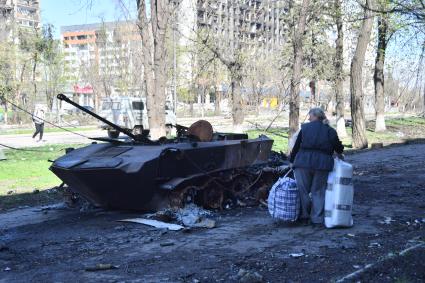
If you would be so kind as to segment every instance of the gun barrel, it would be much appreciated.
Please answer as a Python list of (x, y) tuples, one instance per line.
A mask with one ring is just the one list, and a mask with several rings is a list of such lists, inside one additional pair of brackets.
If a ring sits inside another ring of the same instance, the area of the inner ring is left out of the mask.
[(63, 94), (57, 94), (57, 99), (64, 101), (74, 106), (84, 112), (103, 122), (118, 131), (128, 136), (134, 140), (137, 140), (136, 136), (129, 132), (128, 130), (124, 129), (117, 125), (100, 116), (93, 112), (81, 106), (70, 99)]

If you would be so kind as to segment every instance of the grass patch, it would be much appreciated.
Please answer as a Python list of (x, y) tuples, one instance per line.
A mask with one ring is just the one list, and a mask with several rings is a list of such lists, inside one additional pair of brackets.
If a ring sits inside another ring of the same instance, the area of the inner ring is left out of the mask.
[(386, 125), (389, 126), (425, 126), (425, 118), (421, 117), (407, 117), (409, 118), (404, 118), (390, 119), (386, 121)]
[[(0, 131), (0, 135), (4, 135), (23, 134), (33, 134), (36, 128), (32, 129), (27, 128), (25, 129), (9, 129)], [(63, 127), (66, 129), (74, 132), (89, 131), (95, 130), (99, 128), (97, 127), (92, 126), (94, 127)], [(47, 127), (44, 129), (44, 133), (50, 133), (63, 132), (64, 130), (58, 128), (52, 127)]]
[(258, 130), (251, 130), (247, 132), (249, 138), (256, 138), (260, 135), (265, 135), (274, 140), (273, 146), (272, 150), (279, 152), (281, 151), (283, 152), (287, 152), (288, 150), (288, 129), (284, 128), (272, 128), (274, 129), (269, 129), (267, 132)]
[(80, 147), (81, 145), (52, 145), (36, 148), (30, 148), (34, 151), (19, 151), (4, 149), (3, 150), (8, 160), (0, 161), (0, 210), (27, 205), (42, 205), (56, 202), (62, 198), (61, 193), (47, 189), (60, 185), (61, 181), (49, 170), (51, 164), (48, 160), (53, 160), (65, 154), (64, 149), (68, 147)]
[(71, 147), (76, 147), (79, 145), (51, 145), (37, 148), (32, 148), (33, 151), (27, 151), (3, 150), (7, 158), (7, 160), (0, 161), (0, 196), (4, 196), (11, 192), (14, 194), (19, 194), (32, 192), (36, 189), (41, 190), (55, 186), (60, 184), (62, 182), (48, 169), (51, 163), (47, 160), (53, 160), (65, 154), (64, 148)]
[[(366, 132), (367, 138), (370, 146), (373, 143), (392, 143), (401, 141), (404, 138), (414, 138), (418, 136), (410, 137), (409, 133), (413, 130), (420, 135), (425, 136), (425, 118), (419, 117), (411, 117), (407, 118), (401, 118), (387, 119), (386, 124), (388, 128), (388, 131), (378, 133), (374, 132), (373, 127), (369, 127)], [(250, 138), (255, 138), (262, 134), (274, 139), (273, 150), (276, 151), (288, 152), (288, 128), (273, 128), (266, 132), (259, 130), (251, 130), (247, 132)], [(347, 138), (342, 139), (342, 143), (344, 144), (346, 150), (352, 148), (352, 128), (347, 127)]]

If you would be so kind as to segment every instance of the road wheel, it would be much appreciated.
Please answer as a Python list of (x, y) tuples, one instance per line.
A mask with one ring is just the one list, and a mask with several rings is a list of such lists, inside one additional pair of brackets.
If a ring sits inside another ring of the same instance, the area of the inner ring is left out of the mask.
[(118, 131), (112, 130), (108, 130), (107, 133), (109, 138), (115, 139), (118, 138), (120, 133)]

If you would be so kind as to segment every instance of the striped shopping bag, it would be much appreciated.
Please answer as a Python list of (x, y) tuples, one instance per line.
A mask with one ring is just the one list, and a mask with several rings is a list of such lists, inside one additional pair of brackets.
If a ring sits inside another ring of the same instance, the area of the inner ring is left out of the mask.
[(280, 178), (272, 187), (269, 194), (268, 199), (268, 208), (269, 212), (274, 219), (283, 221), (292, 222), (297, 221), (300, 211), (300, 202), (299, 193), (296, 184), (295, 180), (287, 177), (290, 171), (284, 176)]

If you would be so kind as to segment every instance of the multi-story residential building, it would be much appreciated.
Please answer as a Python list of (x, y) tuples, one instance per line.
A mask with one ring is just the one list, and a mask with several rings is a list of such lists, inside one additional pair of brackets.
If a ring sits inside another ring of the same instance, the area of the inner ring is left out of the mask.
[[(272, 56), (273, 52), (280, 52), (285, 39), (285, 26), (284, 17), (287, 10), (287, 1), (259, 0), (182, 0), (175, 16), (177, 23), (176, 29), (179, 33), (178, 44), (181, 50), (190, 50), (196, 48), (194, 42), (199, 42), (199, 37), (211, 40), (211, 44), (223, 57), (230, 58), (241, 52), (249, 56)], [(193, 78), (197, 76), (196, 71), (204, 64), (203, 60), (209, 60), (198, 56), (203, 52), (193, 52), (180, 53), (178, 60), (179, 69), (178, 84), (188, 89), (193, 87)], [(218, 89), (222, 89), (224, 82), (216, 82)]]
[(17, 34), (13, 32), (20, 28), (27, 28), (36, 29), (40, 28), (41, 24), (40, 9), (40, 0), (0, 0), (0, 40), (17, 41)]
[(79, 25), (67, 26), (61, 27), (61, 35), (65, 56), (65, 61), (70, 70), (75, 73), (75, 70), (78, 70), (83, 64), (87, 66), (94, 64), (94, 63), (98, 57), (98, 49), (96, 45), (96, 30), (100, 28), (101, 24), (93, 24), (91, 25)]
[(230, 39), (223, 41), (223, 44), (229, 44), (229, 47), (236, 47), (244, 49), (268, 50), (276, 48), (282, 44), (284, 39), (284, 23), (281, 16), (285, 13), (286, 6), (285, 1), (259, 0), (182, 0), (180, 4), (180, 9), (179, 14), (184, 16), (179, 17), (179, 30), (183, 33), (184, 37), (190, 37), (190, 33), (196, 32), (202, 30), (215, 34), (213, 36)]
[[(61, 36), (65, 58), (65, 62), (74, 79), (69, 87), (71, 92), (79, 94), (75, 89), (79, 89), (90, 84), (95, 95), (99, 97), (117, 94), (130, 95), (139, 95), (142, 86), (141, 39), (135, 22), (107, 22), (105, 23), (99, 23), (82, 25), (66, 26), (61, 27)], [(93, 105), (95, 98), (93, 94), (92, 101), (87, 104), (87, 96), (92, 95), (89, 93), (80, 93), (85, 96), (84, 100), (87, 105)]]

